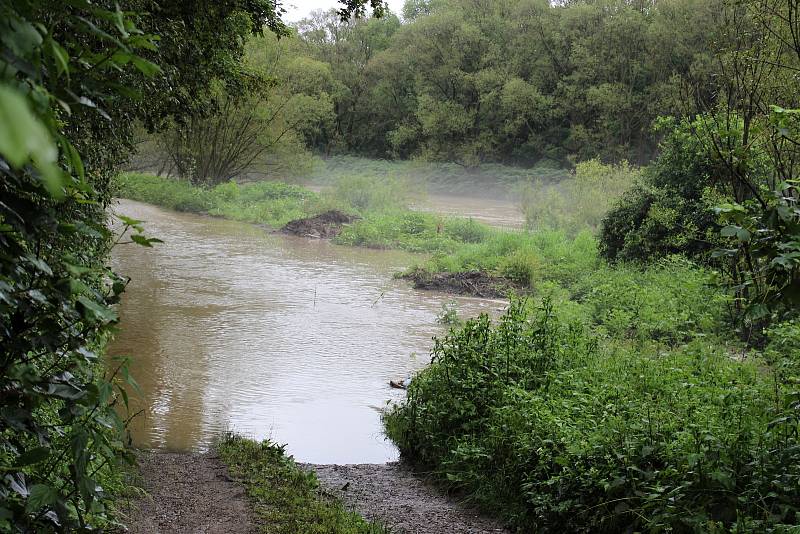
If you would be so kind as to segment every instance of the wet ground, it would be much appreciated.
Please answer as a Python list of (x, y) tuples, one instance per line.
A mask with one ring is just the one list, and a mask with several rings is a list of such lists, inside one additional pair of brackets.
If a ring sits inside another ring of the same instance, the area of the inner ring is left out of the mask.
[(388, 527), (392, 533), (415, 534), (463, 534), (508, 533), (499, 522), (483, 516), (457, 499), (444, 497), (441, 492), (426, 480), (424, 474), (416, 473), (403, 463), (395, 462), (381, 465), (370, 464), (354, 465), (307, 465), (308, 469), (315, 471), (323, 486), (367, 519), (377, 521)]

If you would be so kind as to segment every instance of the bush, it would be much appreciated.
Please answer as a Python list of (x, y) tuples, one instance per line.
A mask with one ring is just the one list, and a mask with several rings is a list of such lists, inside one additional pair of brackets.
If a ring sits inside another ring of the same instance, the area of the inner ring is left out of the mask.
[(495, 327), (484, 315), (436, 341), (431, 365), (412, 380), (406, 401), (385, 415), (386, 430), (407, 459), (422, 464), (489, 511), (495, 512), (521, 531), (556, 532), (659, 532), (790, 531), (785, 525), (797, 524), (797, 478), (800, 474), (796, 419), (782, 417), (787, 398), (758, 361), (734, 361), (727, 353), (698, 340), (669, 353), (649, 354), (616, 345), (600, 346), (583, 327), (562, 323), (547, 304), (530, 314), (517, 302)]
[(645, 170), (641, 182), (624, 194), (602, 222), (600, 245), (601, 254), (610, 261), (632, 261), (643, 262), (679, 254), (707, 264), (710, 260), (712, 251), (722, 243), (719, 236), (720, 227), (716, 224), (713, 207), (720, 202), (721, 194), (713, 185), (712, 178), (715, 173), (711, 162), (701, 142), (693, 132), (693, 126), (686, 122), (673, 129), (661, 146), (662, 152), (658, 159)]

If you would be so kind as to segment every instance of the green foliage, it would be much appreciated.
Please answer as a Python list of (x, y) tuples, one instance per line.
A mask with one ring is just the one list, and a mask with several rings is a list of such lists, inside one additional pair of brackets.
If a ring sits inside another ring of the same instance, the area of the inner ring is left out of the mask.
[(462, 321), (458, 314), (457, 303), (454, 299), (450, 301), (442, 303), (441, 310), (436, 319), (437, 323), (444, 325), (453, 326), (461, 325)]
[(624, 162), (618, 165), (605, 165), (596, 159), (577, 164), (573, 177), (556, 183), (544, 183), (540, 181), (522, 184), (518, 188), (520, 206), (525, 216), (527, 228), (534, 230), (547, 227), (561, 229), (573, 235), (582, 230), (587, 228), (594, 232), (598, 231), (604, 217), (614, 202), (632, 186), (639, 175), (639, 171)]
[(290, 221), (307, 216), (323, 209), (318, 195), (301, 187), (278, 182), (264, 181), (239, 185), (234, 182), (228, 182), (212, 188), (206, 188), (194, 186), (187, 182), (166, 178), (144, 173), (122, 173), (116, 178), (115, 183), (119, 195), (128, 198), (158, 205), (179, 211), (208, 214), (241, 221), (264, 224), (274, 227), (281, 227)]
[(663, 260), (645, 269), (629, 266), (602, 267), (581, 280), (573, 289), (583, 305), (588, 308), (592, 323), (598, 326), (598, 330), (615, 339), (634, 339), (640, 342), (653, 340), (673, 344), (684, 342), (697, 335), (704, 336), (724, 333), (726, 305), (730, 298), (718, 286), (713, 275), (680, 257), (672, 257)]
[(315, 475), (299, 467), (292, 457), (286, 455), (284, 447), (265, 441), (260, 443), (234, 435), (228, 434), (217, 446), (217, 450), (233, 476), (242, 479), (259, 521), (260, 531), (269, 534), (320, 534), (334, 532), (338, 534), (379, 534), (387, 531), (379, 525), (368, 523), (355, 512), (346, 510), (342, 503), (333, 499), (323, 492)]
[(482, 242), (462, 244), (450, 254), (436, 255), (423, 265), (430, 271), (458, 272), (462, 271), (479, 270), (511, 278), (521, 283), (535, 287), (538, 283), (552, 281), (568, 287), (585, 277), (598, 267), (599, 263), (596, 247), (596, 242), (589, 232), (583, 231), (573, 238), (568, 238), (563, 232), (552, 230), (544, 230), (533, 233), (492, 230)]
[[(137, 49), (153, 46), (155, 38), (140, 31), (124, 12), (76, 2), (72, 13), (57, 30), (36, 17), (43, 7), (37, 2), (1, 3), (0, 10), (2, 57), (0, 64), (0, 113), (3, 119), (3, 132), (0, 136), (0, 249), (0, 423), (0, 531), (67, 531), (106, 526), (112, 521), (110, 494), (122, 485), (117, 469), (127, 457), (122, 440), (123, 423), (116, 406), (127, 407), (126, 385), (136, 384), (127, 376), (126, 361), (112, 361), (113, 369), (109, 374), (100, 358), (118, 317), (112, 307), (125, 287), (125, 281), (102, 264), (114, 237), (104, 224), (103, 203), (107, 198), (100, 179), (106, 169), (96, 163), (101, 150), (83, 156), (79, 151), (83, 141), (97, 134), (107, 100), (123, 97), (103, 70), (111, 67), (134, 79), (136, 70), (153, 75), (159, 69), (136, 54)], [(136, 220), (124, 219), (125, 232), (133, 228), (132, 241), (148, 246), (154, 241), (143, 236)], [(69, 134), (70, 121), (79, 116), (85, 121), (83, 136)]]
[[(78, 532), (114, 528), (113, 496), (123, 488), (121, 462), (132, 459), (125, 447), (124, 430), (129, 388), (136, 389), (123, 358), (102, 355), (118, 317), (114, 309), (127, 282), (108, 268), (105, 261), (113, 244), (153, 245), (159, 240), (143, 236), (140, 222), (121, 216), (122, 237), (110, 233), (105, 209), (111, 197), (108, 183), (128, 154), (135, 119), (154, 127), (165, 118), (182, 116), (190, 106), (185, 99), (205, 93), (208, 79), (235, 76), (234, 64), (242, 45), (236, 30), (250, 33), (255, 22), (259, 29), (275, 16), (274, 2), (228, 2), (201, 12), (199, 2), (127, 2), (125, 12), (116, 2), (0, 0), (0, 321), (0, 532)], [(200, 27), (214, 27), (213, 38)], [(219, 25), (236, 19), (238, 26)]]
[(604, 257), (612, 261), (649, 261), (675, 254), (681, 254), (708, 264), (715, 246), (720, 242), (718, 235), (719, 229), (712, 208), (723, 195), (713, 182), (716, 173), (713, 164), (699, 136), (701, 131), (699, 122), (684, 121), (677, 125), (667, 122), (661, 127), (671, 129), (661, 146), (662, 151), (657, 160), (646, 169), (641, 182), (627, 192), (604, 220), (601, 235), (601, 251)]
[(776, 384), (758, 361), (736, 361), (725, 351), (700, 340), (657, 354), (613, 343), (602, 345), (578, 324), (563, 324), (547, 302), (532, 314), (516, 302), (494, 327), (484, 315), (436, 341), (431, 365), (412, 380), (407, 400), (384, 416), (388, 432), (406, 458), (425, 465), (481, 506), (498, 514), (519, 529), (547, 532), (693, 531), (788, 532), (797, 521), (797, 419), (792, 416), (792, 392)]
[[(566, 163), (594, 158), (610, 161), (647, 162), (655, 152), (657, 138), (649, 126), (658, 115), (678, 116), (695, 112), (712, 102), (719, 66), (708, 59), (715, 44), (719, 0), (682, 0), (645, 6), (620, 0), (553, 4), (516, 0), (477, 3), (470, 0), (412, 1), (404, 8), (404, 25), (391, 13), (381, 18), (341, 21), (334, 10), (315, 14), (297, 24), (299, 45), (292, 47), (292, 54), (329, 65), (334, 87), (330, 94), (335, 106), (335, 121), (317, 140), (327, 154), (344, 151), (374, 157), (419, 158), (457, 163), (472, 168), (491, 162), (532, 164), (545, 159)], [(700, 86), (693, 101), (683, 98), (685, 86), (692, 81)]]

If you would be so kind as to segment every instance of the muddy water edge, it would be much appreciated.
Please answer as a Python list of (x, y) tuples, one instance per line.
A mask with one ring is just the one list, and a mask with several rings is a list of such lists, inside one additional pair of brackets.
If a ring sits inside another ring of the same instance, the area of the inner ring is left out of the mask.
[[(115, 268), (132, 279), (121, 305), (120, 333), (110, 347), (110, 354), (131, 356), (131, 371), (141, 386), (142, 396), (133, 402), (144, 413), (133, 422), (133, 444), (141, 448), (188, 452), (206, 451), (223, 431), (232, 430), (257, 439), (268, 437), (287, 446), (287, 451), (303, 462), (322, 464), (383, 463), (397, 459), (397, 450), (383, 436), (379, 413), (387, 402), (402, 399), (402, 392), (388, 388), (388, 380), (404, 377), (427, 364), (433, 336), (445, 331), (436, 321), (443, 303), (453, 299), (452, 295), (415, 291), (391, 275), (419, 258), (402, 252), (340, 247), (328, 242), (273, 234), (255, 226), (202, 216), (178, 213), (131, 201), (119, 201), (114, 211), (145, 221), (146, 232), (166, 242), (152, 249), (129, 245), (117, 247), (113, 259)], [(460, 313), (468, 316), (502, 307), (502, 302), (463, 298), (456, 301)]]

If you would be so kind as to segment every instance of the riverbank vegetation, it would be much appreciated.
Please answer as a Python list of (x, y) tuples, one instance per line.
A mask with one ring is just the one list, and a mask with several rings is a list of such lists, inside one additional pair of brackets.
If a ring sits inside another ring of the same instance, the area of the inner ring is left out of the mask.
[[(619, 198), (602, 221), (592, 264), (554, 258), (529, 274), (567, 267), (554, 277), (540, 276), (528, 301), (514, 301), (505, 315), (493, 325), (485, 315), (467, 322), (436, 342), (430, 366), (412, 379), (407, 399), (385, 415), (386, 429), (405, 457), (432, 470), (447, 484), (523, 531), (621, 532), (795, 532), (799, 522), (800, 357), (797, 303), (800, 287), (800, 212), (797, 187), (798, 101), (794, 79), (800, 57), (795, 2), (721, 3), (713, 57), (724, 83), (708, 95), (714, 100), (701, 114), (658, 123), (663, 135), (658, 156)], [(451, 256), (431, 259), (445, 266)], [(463, 269), (466, 258), (453, 267)]]
[(267, 441), (257, 442), (236, 435), (226, 435), (215, 448), (233, 476), (241, 480), (253, 505), (260, 531), (266, 534), (319, 534), (326, 533), (349, 534), (382, 534), (388, 531), (380, 525), (366, 522), (358, 513), (346, 510), (342, 503), (322, 490), (314, 473), (304, 470), (290, 457), (286, 455), (283, 447)]

